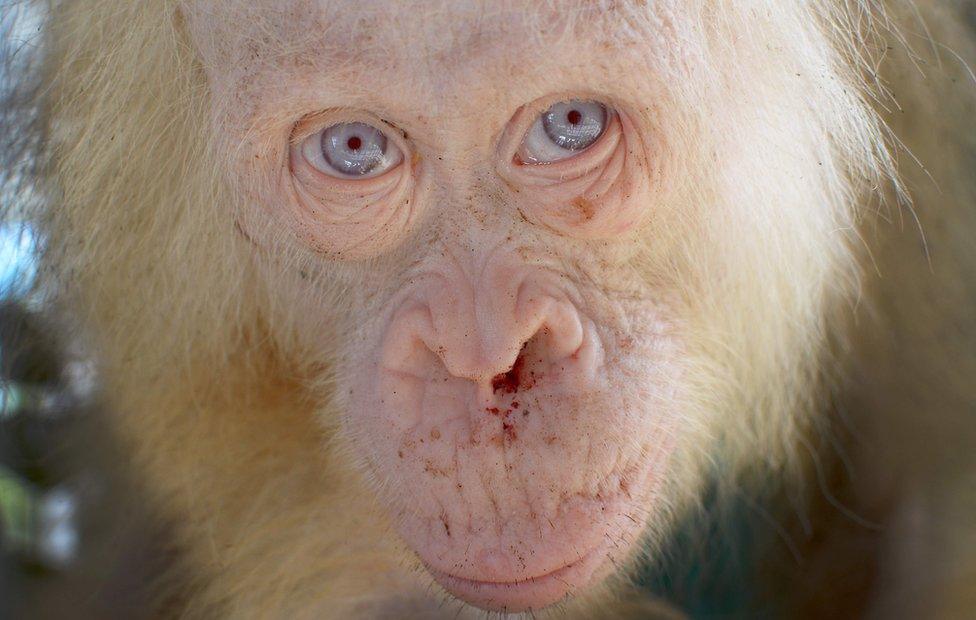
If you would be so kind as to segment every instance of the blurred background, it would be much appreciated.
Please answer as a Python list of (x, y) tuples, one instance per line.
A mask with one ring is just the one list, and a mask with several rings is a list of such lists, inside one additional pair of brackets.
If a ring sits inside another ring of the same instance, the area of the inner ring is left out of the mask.
[(136, 488), (128, 484), (119, 456), (113, 454), (97, 412), (96, 378), (90, 363), (67, 343), (57, 342), (32, 285), (37, 239), (29, 226), (14, 221), (0, 228), (0, 618), (148, 618), (145, 586), (161, 564), (162, 552), (151, 548), (158, 536), (150, 530)]
[[(30, 172), (29, 145), (23, 145), (24, 156), (0, 172), (0, 322), (0, 618), (73, 618), (146, 617), (142, 587), (160, 556), (148, 550), (154, 538), (140, 512), (142, 504), (134, 487), (129, 486), (97, 416), (96, 377), (79, 344), (57, 341), (39, 291), (35, 290), (36, 257), (42, 242), (21, 215), (34, 198), (30, 188), (20, 180)], [(0, 101), (16, 101), (20, 84), (12, 79), (30, 58), (41, 24), (29, 4), (3, 1), (0, 5), (0, 43), (3, 61), (0, 65)], [(7, 127), (10, 114), (24, 114), (23, 108), (0, 108), (0, 126)], [(3, 146), (10, 149), (11, 143), (4, 134)]]

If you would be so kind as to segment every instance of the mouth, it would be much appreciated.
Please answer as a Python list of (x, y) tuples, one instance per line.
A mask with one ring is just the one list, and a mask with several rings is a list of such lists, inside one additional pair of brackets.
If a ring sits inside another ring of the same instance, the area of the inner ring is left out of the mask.
[(606, 545), (600, 545), (584, 554), (576, 560), (552, 571), (538, 576), (510, 581), (479, 581), (454, 576), (427, 565), (427, 569), (438, 583), (453, 595), (471, 604), (490, 611), (516, 613), (540, 609), (557, 602), (590, 584), (603, 563)]

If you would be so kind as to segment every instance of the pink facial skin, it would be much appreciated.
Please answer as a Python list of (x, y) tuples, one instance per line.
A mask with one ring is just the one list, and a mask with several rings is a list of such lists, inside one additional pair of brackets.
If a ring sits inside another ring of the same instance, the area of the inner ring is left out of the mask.
[[(628, 317), (643, 324), (642, 346), (621, 337), (623, 325), (607, 326), (607, 317), (600, 316), (600, 326), (583, 310), (587, 293), (563, 283), (559, 273), (525, 262), (511, 246), (501, 245), (485, 259), (472, 283), (459, 263), (439, 261), (394, 300), (375, 349), (366, 355), (350, 399), (353, 432), (362, 435), (372, 471), (392, 473), (386, 499), (396, 515), (399, 532), (442, 586), (459, 597), (486, 609), (516, 611), (542, 608), (600, 579), (632, 550), (660, 479), (662, 462), (670, 447), (667, 431), (673, 376), (668, 362), (674, 346), (651, 308)], [(647, 373), (647, 359), (658, 361), (655, 371)]]
[[(342, 426), (399, 533), (437, 582), (453, 595), (483, 609), (513, 612), (540, 609), (592, 586), (632, 557), (645, 525), (654, 515), (676, 439), (681, 380), (680, 347), (665, 300), (630, 263), (640, 232), (666, 194), (664, 143), (650, 113), (633, 102), (652, 100), (653, 81), (620, 80), (646, 64), (651, 51), (620, 39), (602, 24), (591, 33), (547, 42), (519, 29), (527, 4), (452, 3), (442, 27), (469, 33), (462, 48), (438, 49), (455, 39), (426, 36), (435, 19), (394, 3), (383, 4), (392, 14), (370, 26), (370, 40), (386, 43), (359, 55), (332, 40), (360, 27), (354, 5), (291, 1), (282, 21), (254, 26), (262, 36), (212, 35), (234, 20), (200, 7), (186, 11), (215, 93), (215, 123), (242, 143), (230, 174), (250, 202), (239, 220), (249, 239), (270, 253), (283, 247), (309, 268), (310, 280), (278, 276), (283, 302), (308, 318), (304, 340), (332, 349), (341, 336), (332, 402), (342, 411)], [(361, 121), (382, 130), (403, 154), (399, 166), (365, 180), (332, 179), (303, 158), (302, 139), (335, 123)], [(570, 159), (541, 165), (521, 163), (516, 155), (529, 126), (550, 104), (571, 99), (598, 100), (610, 109), (606, 130), (594, 144)], [(253, 41), (267, 41), (270, 31), (289, 43), (262, 53)], [(427, 40), (419, 59), (391, 43)], [(217, 70), (248, 54), (254, 59), (235, 72)], [(343, 290), (341, 302), (323, 301), (333, 289)], [(545, 17), (559, 24), (561, 11)], [(340, 304), (354, 313), (332, 312)], [(287, 24), (300, 24), (300, 37)], [(634, 41), (655, 41), (641, 33)]]

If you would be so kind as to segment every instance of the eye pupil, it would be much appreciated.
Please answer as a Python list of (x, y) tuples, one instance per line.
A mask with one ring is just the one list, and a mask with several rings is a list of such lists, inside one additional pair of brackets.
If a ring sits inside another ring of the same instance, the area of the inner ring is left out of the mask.
[(593, 144), (602, 134), (607, 124), (607, 108), (599, 102), (584, 100), (570, 100), (554, 104), (541, 115), (541, 127), (550, 144), (568, 151), (581, 151)]
[(386, 135), (378, 128), (359, 122), (337, 124), (327, 128), (322, 132), (319, 144), (321, 155), (326, 165), (340, 174), (352, 177), (361, 177), (380, 172), (398, 162), (400, 152), (394, 145), (389, 145)]

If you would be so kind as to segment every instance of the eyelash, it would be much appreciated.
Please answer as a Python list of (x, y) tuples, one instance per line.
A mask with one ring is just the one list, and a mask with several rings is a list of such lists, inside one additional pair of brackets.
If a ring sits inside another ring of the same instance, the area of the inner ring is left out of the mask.
[[(397, 169), (406, 158), (405, 149), (398, 144), (390, 127), (381, 122), (368, 122), (349, 120), (322, 126), (298, 141), (299, 151), (306, 164), (323, 176), (352, 183), (365, 182)], [(550, 104), (545, 108), (530, 106), (535, 111), (530, 124), (523, 129), (515, 156), (519, 166), (546, 166), (578, 158), (601, 141), (616, 116), (616, 111), (612, 106), (595, 99), (566, 98)], [(520, 117), (518, 112), (510, 123)]]

